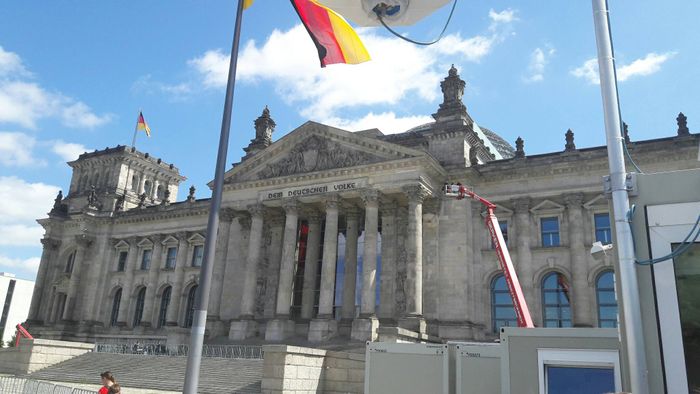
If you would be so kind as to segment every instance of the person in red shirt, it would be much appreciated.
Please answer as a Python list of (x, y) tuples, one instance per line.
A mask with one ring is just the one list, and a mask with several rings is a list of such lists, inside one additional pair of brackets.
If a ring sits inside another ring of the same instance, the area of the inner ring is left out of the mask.
[(101, 374), (100, 373), (101, 379), (101, 383), (103, 386), (98, 392), (98, 394), (108, 394), (111, 387), (115, 385), (116, 381), (113, 375), (110, 371), (106, 371)]

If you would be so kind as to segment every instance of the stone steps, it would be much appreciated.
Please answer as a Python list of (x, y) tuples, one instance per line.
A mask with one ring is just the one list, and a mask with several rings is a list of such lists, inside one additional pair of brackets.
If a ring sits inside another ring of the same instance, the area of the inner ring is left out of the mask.
[[(28, 378), (58, 382), (89, 383), (99, 383), (101, 372), (112, 371), (120, 384), (125, 387), (166, 390), (167, 391), (182, 391), (187, 357), (171, 357), (98, 353), (88, 353), (27, 375)], [(253, 359), (245, 359), (202, 358), (198, 393), (259, 393), (261, 385), (263, 360)]]

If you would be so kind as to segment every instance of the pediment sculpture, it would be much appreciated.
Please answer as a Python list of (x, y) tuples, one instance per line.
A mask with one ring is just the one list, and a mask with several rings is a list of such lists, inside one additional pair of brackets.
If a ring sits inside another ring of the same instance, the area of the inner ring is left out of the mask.
[(303, 173), (369, 164), (379, 162), (386, 159), (362, 151), (349, 149), (335, 142), (314, 135), (297, 144), (285, 157), (273, 163), (268, 165), (257, 174), (259, 179), (271, 178)]

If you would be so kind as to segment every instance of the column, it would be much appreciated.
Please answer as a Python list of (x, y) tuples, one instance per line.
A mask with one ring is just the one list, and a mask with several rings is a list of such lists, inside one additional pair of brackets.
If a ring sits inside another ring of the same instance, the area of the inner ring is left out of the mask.
[(77, 246), (76, 254), (74, 259), (72, 271), (70, 275), (70, 281), (62, 320), (73, 321), (79, 315), (79, 311), (76, 310), (76, 296), (77, 298), (80, 283), (81, 269), (82, 263), (85, 258), (86, 251), (93, 242), (94, 238), (84, 235), (80, 235), (75, 238)]
[(101, 304), (104, 300), (103, 295), (104, 289), (109, 278), (106, 272), (109, 267), (113, 266), (115, 248), (113, 247), (112, 240), (107, 235), (103, 235), (94, 244), (94, 255), (99, 257), (100, 263), (92, 264), (87, 269), (88, 274), (85, 286), (81, 286), (82, 290), (81, 299), (83, 305), (82, 309), (81, 324), (89, 326), (93, 326), (97, 325), (102, 326), (103, 322), (98, 313)]
[(362, 197), (365, 204), (365, 228), (364, 243), (363, 266), (363, 281), (361, 301), (361, 315), (364, 317), (375, 317), (376, 295), (376, 279), (377, 257), (378, 225), (378, 199), (379, 193), (375, 190), (368, 190), (363, 193)]
[(60, 241), (49, 238), (43, 238), (41, 241), (43, 247), (40, 265), (37, 275), (33, 291), (28, 319), (30, 323), (35, 322), (41, 324), (45, 318), (39, 314), (40, 307), (42, 304), (42, 296), (44, 292), (45, 282), (47, 282), (47, 272), (52, 261), (60, 244)]
[(359, 213), (356, 208), (352, 207), (345, 210), (346, 228), (346, 236), (344, 276), (342, 314), (342, 319), (353, 319), (355, 316), (355, 305), (356, 293), (355, 295), (358, 257), (357, 249), (359, 229)]
[(235, 340), (240, 340), (252, 337), (257, 334), (257, 324), (254, 320), (255, 310), (255, 301), (257, 286), (257, 273), (261, 255), (263, 237), (264, 213), (264, 206), (260, 203), (248, 206), (251, 219), (247, 258), (245, 265), (243, 290), (240, 314), (237, 321), (232, 321), (229, 333), (229, 338)]
[(539, 320), (533, 315), (539, 312), (541, 303), (536, 298), (533, 267), (531, 251), (530, 230), (530, 202), (529, 198), (517, 198), (513, 203), (515, 210), (515, 223), (517, 260), (515, 260), (514, 265), (523, 291), (528, 305), (531, 306), (530, 312), (534, 321)]
[(321, 226), (322, 218), (316, 211), (308, 215), (309, 229), (307, 244), (302, 300), (302, 307), (301, 316), (304, 320), (313, 318), (313, 312), (315, 297), (316, 280), (317, 276), (320, 243), (322, 231)]
[(175, 279), (172, 286), (171, 297), (166, 316), (166, 326), (178, 326), (179, 316), (178, 316), (181, 298), (181, 295), (185, 269), (187, 262), (188, 246), (187, 237), (187, 233), (183, 232), (175, 234), (179, 241), (177, 253), (175, 272)]
[(146, 327), (151, 327), (154, 320), (157, 316), (153, 316), (154, 305), (156, 296), (156, 291), (158, 284), (158, 278), (159, 270), (163, 263), (165, 256), (162, 243), (164, 236), (159, 234), (156, 234), (149, 237), (153, 243), (153, 247), (151, 263), (149, 269), (143, 314), (141, 321), (141, 326)]
[(332, 194), (327, 197), (326, 204), (326, 219), (322, 263), (321, 283), (319, 303), (319, 312), (317, 318), (310, 323), (308, 341), (318, 342), (327, 340), (336, 335), (337, 331), (337, 323), (334, 319), (333, 312), (334, 290), (337, 253), (338, 223), (338, 210), (339, 198), (337, 194)]
[(285, 201), (284, 208), (286, 216), (283, 240), (282, 256), (280, 262), (280, 273), (277, 300), (276, 314), (278, 318), (288, 319), (290, 311), (294, 270), (297, 241), (298, 208), (296, 200)]
[(380, 278), (380, 304), (378, 314), (379, 318), (390, 319), (394, 317), (394, 311), (396, 300), (396, 283), (397, 267), (396, 268), (397, 255), (396, 201), (388, 200), (382, 201), (381, 212), (381, 218), (382, 228), (381, 232), (382, 238), (381, 254), (382, 260), (382, 268)]
[[(294, 334), (294, 322), (290, 320), (290, 311), (297, 239), (298, 209), (296, 199), (288, 199), (283, 204), (286, 217), (283, 237), (282, 254), (280, 261), (280, 268), (275, 315), (275, 319), (267, 323), (265, 336), (266, 340), (282, 340)], [(253, 238), (251, 229), (251, 240)]]
[(427, 190), (421, 185), (411, 185), (403, 187), (408, 199), (408, 224), (406, 246), (407, 259), (405, 293), (406, 291), (406, 309), (404, 317), (399, 322), (399, 326), (417, 332), (425, 333), (425, 321), (422, 316), (422, 204), (423, 200), (428, 194)]
[(214, 262), (213, 273), (213, 279), (211, 283), (211, 293), (209, 301), (207, 320), (216, 324), (220, 319), (220, 306), (221, 296), (224, 284), (223, 280), (229, 247), (229, 236), (233, 220), (235, 216), (233, 209), (225, 208), (220, 211), (220, 220), (217, 243)]
[(576, 327), (593, 327), (593, 317), (591, 311), (591, 305), (595, 305), (595, 298), (591, 299), (592, 292), (588, 283), (588, 266), (584, 244), (584, 223), (582, 210), (583, 198), (583, 193), (573, 193), (565, 196), (565, 202), (567, 207), (568, 215), (569, 248), (573, 287), (573, 303), (572, 307), (573, 311), (573, 325)]

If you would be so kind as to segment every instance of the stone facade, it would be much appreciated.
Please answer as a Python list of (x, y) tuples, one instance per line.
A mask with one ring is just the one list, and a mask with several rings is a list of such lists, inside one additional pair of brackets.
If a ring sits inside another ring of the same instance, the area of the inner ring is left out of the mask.
[[(612, 260), (595, 261), (587, 252), (596, 238), (595, 214), (608, 213), (608, 202), (601, 178), (608, 172), (605, 147), (576, 149), (571, 130), (562, 139), (562, 152), (526, 156), (522, 138), (515, 149), (493, 132), (476, 124), (461, 101), (465, 85), (453, 67), (442, 85), (444, 100), (431, 123), (394, 135), (384, 135), (377, 129), (353, 133), (309, 121), (273, 143), (271, 138), (275, 125), (267, 108), (256, 122), (256, 133), (243, 160), (226, 173), (207, 326), (207, 338), (228, 337), (237, 341), (257, 336), (274, 342), (302, 336), (311, 341), (410, 338), (440, 340), (493, 339), (492, 286), (501, 271), (482, 218), (483, 208), (477, 201), (449, 199), (442, 192), (445, 183), (461, 182), (497, 205), (496, 214), (507, 233), (508, 246), (536, 325), (544, 325), (542, 280), (551, 272), (559, 273), (570, 309), (566, 318), (573, 326), (599, 326), (596, 281), (600, 272), (612, 269)], [(136, 337), (183, 343), (192, 317), (191, 306), (198, 283), (209, 201), (195, 198), (193, 187), (185, 201), (171, 203), (183, 178), (173, 166), (129, 148), (121, 147), (85, 154), (71, 164), (75, 171), (67, 198), (58, 197), (49, 217), (38, 221), (45, 227), (44, 248), (29, 319), (32, 332), (47, 338), (94, 339)], [(627, 143), (631, 158), (648, 173), (697, 167), (698, 134), (688, 133), (685, 121), (675, 137)], [(550, 230), (543, 228), (544, 219), (556, 221), (556, 243)]]

